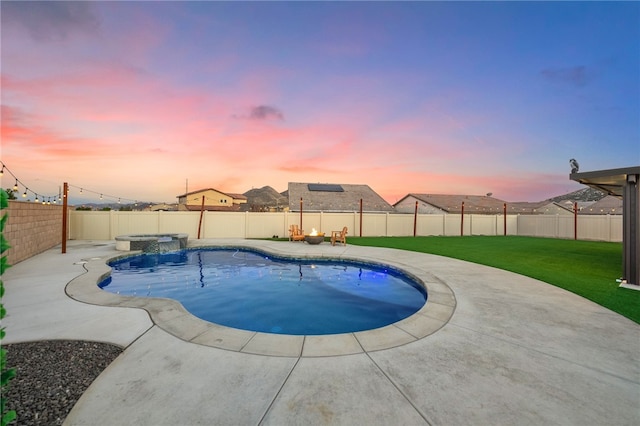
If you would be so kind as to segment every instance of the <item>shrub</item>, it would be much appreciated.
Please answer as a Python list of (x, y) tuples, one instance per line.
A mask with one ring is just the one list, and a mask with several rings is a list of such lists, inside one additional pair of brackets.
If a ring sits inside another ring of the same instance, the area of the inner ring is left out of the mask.
[[(5, 411), (6, 399), (4, 395), (9, 385), (10, 380), (14, 378), (16, 374), (15, 368), (7, 368), (6, 363), (7, 353), (6, 349), (0, 347), (0, 422), (2, 426), (6, 425), (13, 421), (16, 417), (15, 410)], [(7, 257), (5, 253), (10, 247), (4, 235), (4, 229), (8, 216), (5, 212), (0, 219), (0, 276), (4, 274), (5, 270), (10, 266), (7, 261)], [(4, 295), (4, 285), (0, 278), (0, 321), (6, 316), (6, 310), (1, 302)], [(5, 190), (0, 190), (0, 210), (5, 210), (8, 206), (8, 201), (9, 197)], [(0, 330), (0, 342), (5, 336), (5, 330), (3, 326)]]

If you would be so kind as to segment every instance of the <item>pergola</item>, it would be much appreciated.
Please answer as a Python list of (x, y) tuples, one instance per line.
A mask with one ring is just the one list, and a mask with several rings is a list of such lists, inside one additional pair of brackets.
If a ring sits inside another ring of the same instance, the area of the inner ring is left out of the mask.
[(623, 198), (623, 274), (622, 279), (624, 287), (640, 289), (640, 271), (639, 267), (640, 259), (640, 191), (639, 183), (640, 179), (640, 166), (631, 167), (570, 174), (570, 179), (605, 192), (609, 195)]

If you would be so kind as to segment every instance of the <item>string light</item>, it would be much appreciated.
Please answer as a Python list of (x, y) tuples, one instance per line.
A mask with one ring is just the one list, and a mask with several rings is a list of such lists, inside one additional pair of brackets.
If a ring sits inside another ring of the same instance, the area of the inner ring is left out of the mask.
[(125, 202), (137, 206), (139, 202), (138, 200), (115, 196), (89, 190), (84, 187), (80, 187), (68, 184), (67, 193), (62, 194), (63, 191), (59, 190), (57, 194), (39, 194), (32, 190), (23, 182), (8, 168), (4, 162), (0, 161), (1, 166), (0, 171), (0, 176), (1, 178), (6, 170), (15, 180), (15, 184), (13, 187), (13, 191), (17, 192), (20, 186), (25, 187), (21, 197), (27, 199), (30, 193), (34, 195), (34, 202), (40, 202), (43, 204), (50, 205), (53, 200), (53, 204), (57, 204), (57, 200), (62, 202), (63, 197), (68, 198), (66, 194), (73, 188), (78, 188), (80, 194), (92, 193), (98, 195), (100, 200), (108, 199), (117, 200), (118, 204)]
[[(27, 198), (29, 192), (33, 193), (35, 197), (35, 202), (39, 202), (39, 197), (37, 193), (33, 191), (19, 179), (17, 177), (4, 163), (0, 161), (0, 163), (2, 166), (0, 176), (1, 177), (3, 176), (5, 171), (15, 179), (15, 183), (13, 187), (13, 191), (17, 192), (21, 184), (25, 189), (22, 195), (23, 198)], [(43, 200), (45, 199), (46, 195), (43, 195)]]

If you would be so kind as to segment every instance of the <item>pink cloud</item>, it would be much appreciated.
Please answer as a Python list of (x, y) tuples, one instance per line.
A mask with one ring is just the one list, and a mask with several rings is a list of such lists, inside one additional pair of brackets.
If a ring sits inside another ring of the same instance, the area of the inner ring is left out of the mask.
[[(16, 45), (11, 49), (11, 64), (2, 76), (3, 96), (3, 156), (27, 171), (37, 165), (38, 173), (102, 191), (126, 194), (131, 197), (172, 201), (184, 188), (184, 180), (188, 178), (191, 188), (214, 187), (230, 192), (243, 192), (254, 186), (271, 185), (282, 192), (289, 181), (367, 183), (392, 203), (409, 192), (433, 192), (482, 194), (535, 196), (534, 190), (542, 188), (540, 175), (506, 180), (500, 177), (506, 167), (502, 150), (508, 143), (513, 153), (516, 137), (500, 130), (489, 134), (477, 130), (501, 117), (491, 117), (488, 113), (472, 114), (454, 109), (464, 94), (456, 93), (439, 94), (401, 114), (396, 109), (403, 107), (403, 96), (389, 92), (376, 76), (328, 75), (297, 93), (288, 93), (285, 82), (296, 77), (296, 71), (270, 66), (245, 72), (233, 71), (242, 58), (229, 52), (218, 60), (206, 61), (212, 76), (200, 75), (197, 82), (179, 73), (181, 63), (163, 63), (172, 73), (150, 65), (162, 55), (161, 44), (175, 30), (142, 14), (133, 14), (134, 19), (100, 45), (105, 49), (100, 59), (85, 54), (96, 40), (72, 40), (68, 47), (74, 62), (57, 61), (47, 49), (38, 48), (48, 60), (40, 63), (41, 70), (23, 73), (21, 68), (35, 60), (23, 57)], [(253, 107), (264, 105), (275, 108), (265, 120), (236, 119), (239, 115), (249, 117)], [(355, 39), (346, 51), (332, 52), (337, 55), (359, 55), (370, 41), (366, 38)], [(218, 85), (214, 71), (228, 79), (228, 84)], [(555, 177), (545, 177), (550, 182), (544, 191), (552, 191)]]

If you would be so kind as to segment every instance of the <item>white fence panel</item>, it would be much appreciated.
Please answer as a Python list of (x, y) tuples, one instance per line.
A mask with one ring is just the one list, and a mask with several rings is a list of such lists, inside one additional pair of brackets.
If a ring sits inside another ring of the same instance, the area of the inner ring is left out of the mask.
[[(200, 212), (159, 212), (159, 233), (185, 233), (189, 235), (189, 238), (193, 239), (197, 238), (198, 228), (200, 220)], [(203, 215), (203, 222), (201, 232), (201, 236), (204, 234), (204, 217)]]
[[(71, 239), (90, 239), (103, 240), (114, 239), (117, 235), (156, 233), (187, 233), (191, 239), (197, 238), (201, 212), (162, 212), (70, 211), (69, 234)], [(270, 238), (275, 235), (283, 238), (288, 236), (289, 225), (301, 222), (299, 213), (290, 212), (268, 213), (246, 212), (204, 212), (201, 230), (201, 238)], [(507, 215), (507, 234), (540, 237), (574, 239), (574, 215)], [(366, 213), (362, 215), (362, 236), (412, 236), (414, 228), (414, 214)], [(588, 216), (578, 216), (578, 239), (622, 242), (622, 215)], [(360, 232), (360, 216), (358, 212), (338, 213), (310, 212), (303, 214), (302, 228), (308, 234), (313, 228), (328, 235), (334, 230), (340, 230), (346, 225), (349, 230), (349, 236), (358, 236)], [(461, 215), (452, 214), (440, 215), (419, 214), (416, 223), (417, 235), (437, 235), (460, 236)], [(464, 215), (464, 235), (504, 235), (504, 215)]]
[(110, 211), (111, 229), (111, 239), (114, 239), (117, 235), (138, 234), (152, 234), (159, 233), (159, 217), (158, 212), (135, 212), (138, 214), (130, 214), (133, 212), (115, 211)]
[(497, 232), (496, 221), (495, 216), (485, 215), (469, 215), (470, 235), (498, 235)]
[(611, 237), (611, 241), (619, 242), (623, 242), (623, 220), (622, 215), (611, 216), (611, 231), (610, 233)]
[(91, 239), (102, 240), (107, 240), (112, 239), (110, 231), (110, 211), (69, 211), (69, 239), (87, 240)]
[[(518, 216), (516, 215), (507, 215), (507, 235), (519, 235), (518, 232), (519, 232), (518, 225)], [(504, 236), (504, 224), (503, 222), (502, 233)], [(501, 219), (504, 223), (504, 217), (501, 216)], [(502, 228), (497, 228), (500, 229)]]
[(444, 215), (419, 214), (417, 218), (417, 235), (424, 236), (439, 236), (444, 235)]
[(558, 234), (558, 222), (559, 216), (547, 215), (535, 215), (531, 216), (519, 215), (517, 217), (518, 222), (517, 231), (517, 235), (555, 238)]
[(573, 215), (570, 216), (566, 215), (557, 215), (558, 225), (557, 232), (554, 238), (571, 239), (575, 238), (575, 220)]
[[(363, 214), (362, 232), (362, 236), (386, 236), (387, 234), (389, 215), (388, 213), (382, 214), (377, 214), (372, 213), (368, 214)], [(359, 221), (354, 227), (353, 232), (349, 231), (349, 234), (353, 236), (359, 236), (360, 234)]]
[[(445, 217), (445, 236), (459, 236), (461, 228), (461, 215), (457, 214), (446, 214)], [(464, 235), (469, 235), (469, 222), (468, 218), (463, 222), (464, 226)]]
[(246, 225), (247, 217), (245, 213), (241, 212), (204, 212), (203, 229), (201, 233), (204, 236), (201, 238), (246, 238)]
[(324, 232), (326, 236), (330, 236), (332, 231), (341, 231), (346, 225), (348, 229), (348, 236), (352, 236), (359, 235), (360, 218), (359, 214), (351, 213), (322, 213), (321, 218), (321, 223), (319, 228), (315, 228), (320, 232)]
[(578, 239), (587, 240), (621, 242), (622, 240), (622, 218), (620, 215), (592, 216), (582, 216), (578, 215)]
[[(322, 219), (323, 213), (317, 212), (303, 213), (302, 220), (302, 229), (306, 235), (307, 234), (311, 233), (314, 228), (319, 232), (328, 232), (326, 231), (321, 231), (322, 227)], [(289, 219), (289, 224), (300, 224), (300, 213), (288, 213)], [(327, 216), (327, 213), (323, 214)]]
[(387, 236), (413, 236), (413, 226), (414, 216), (409, 214), (389, 214), (388, 219)]
[(274, 236), (283, 237), (288, 237), (288, 227), (285, 222), (285, 216), (281, 213), (268, 213), (250, 212), (245, 214), (247, 215), (247, 226), (246, 231), (247, 233), (246, 238), (270, 238)]

